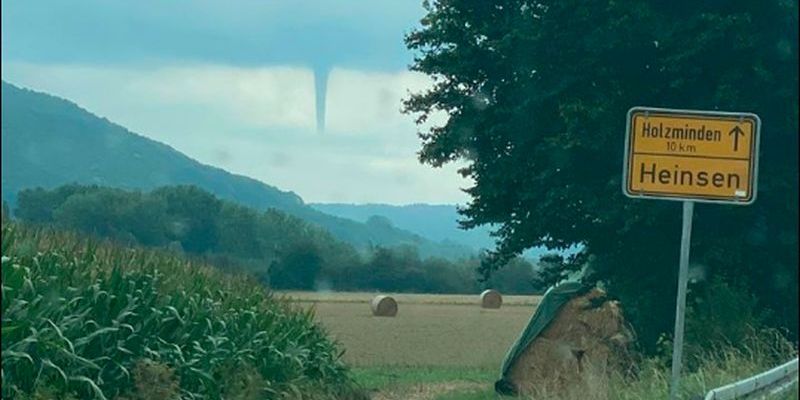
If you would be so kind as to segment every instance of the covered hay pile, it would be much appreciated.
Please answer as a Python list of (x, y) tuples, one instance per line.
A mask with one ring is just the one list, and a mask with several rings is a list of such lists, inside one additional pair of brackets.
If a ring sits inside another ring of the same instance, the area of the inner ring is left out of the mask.
[(510, 386), (505, 391), (527, 394), (543, 391), (557, 391), (581, 380), (583, 373), (604, 376), (609, 372), (628, 368), (631, 363), (630, 345), (633, 341), (633, 335), (624, 320), (619, 304), (615, 301), (607, 300), (604, 291), (597, 289), (593, 289), (586, 293), (570, 300), (560, 308), (557, 315), (527, 347), (511, 367), (507, 379), (501, 383)]
[(392, 297), (384, 295), (378, 295), (372, 299), (371, 303), (372, 314), (375, 316), (382, 316), (393, 317), (397, 314), (398, 310), (398, 306), (396, 301)]
[(491, 309), (499, 309), (502, 304), (502, 297), (498, 291), (491, 289), (487, 289), (481, 293), (481, 307)]

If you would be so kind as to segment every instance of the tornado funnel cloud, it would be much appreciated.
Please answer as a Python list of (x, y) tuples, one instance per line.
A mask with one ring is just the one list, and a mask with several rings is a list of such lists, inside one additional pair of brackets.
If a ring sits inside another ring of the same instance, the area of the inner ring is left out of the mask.
[(314, 72), (315, 98), (316, 124), (317, 132), (320, 133), (324, 132), (325, 128), (326, 114), (326, 105), (327, 85), (329, 76), (330, 68), (326, 67), (315, 67)]

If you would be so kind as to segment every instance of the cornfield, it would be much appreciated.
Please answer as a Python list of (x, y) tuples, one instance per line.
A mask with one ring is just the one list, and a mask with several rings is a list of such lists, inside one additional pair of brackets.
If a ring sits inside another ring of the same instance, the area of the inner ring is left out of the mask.
[(2, 399), (76, 398), (92, 399), (212, 399), (355, 398), (361, 395), (340, 358), (342, 353), (313, 320), (313, 310), (304, 311), (270, 295), (266, 289), (247, 277), (228, 275), (165, 252), (121, 247), (105, 242), (89, 240), (75, 234), (3, 222), (2, 233)]

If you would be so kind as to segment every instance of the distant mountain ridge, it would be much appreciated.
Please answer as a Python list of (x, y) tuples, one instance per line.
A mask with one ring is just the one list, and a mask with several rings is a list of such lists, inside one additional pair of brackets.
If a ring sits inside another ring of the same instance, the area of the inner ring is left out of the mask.
[(191, 184), (202, 188), (222, 198), (261, 210), (275, 208), (316, 224), (326, 229), (339, 239), (362, 249), (372, 245), (394, 246), (409, 245), (417, 247), (422, 256), (439, 256), (453, 259), (475, 254), (470, 246), (429, 240), (420, 235), (396, 227), (386, 221), (371, 221), (357, 222), (350, 219), (329, 215), (304, 203), (301, 197), (291, 191), (284, 191), (251, 178), (230, 173), (222, 169), (203, 164), (164, 144), (139, 135), (96, 115), (67, 100), (15, 86), (2, 81), (2, 198), (14, 207), (17, 193), (22, 189), (37, 187), (51, 188), (69, 183), (92, 184), (130, 189), (147, 190), (166, 185)]
[(486, 249), (494, 247), (494, 240), (490, 235), (490, 227), (479, 227), (468, 230), (461, 229), (458, 225), (458, 220), (463, 219), (458, 213), (457, 206), (445, 204), (418, 204), (398, 205), (380, 204), (310, 203), (309, 205), (325, 213), (361, 222), (365, 222), (374, 216), (386, 217), (397, 227), (423, 236), (434, 241), (440, 241), (451, 240), (478, 249)]
[[(12, 197), (22, 188), (40, 186), (49, 187), (72, 182), (113, 186), (129, 189), (147, 189), (170, 184), (196, 184), (202, 182), (205, 188), (221, 197), (237, 201), (246, 205), (262, 208), (266, 205), (285, 210), (300, 208), (304, 205), (302, 199), (294, 193), (280, 190), (251, 178), (230, 173), (219, 168), (199, 163), (169, 146), (137, 134), (107, 120), (96, 116), (68, 100), (18, 87), (2, 81), (2, 176), (3, 198)], [(145, 165), (152, 173), (137, 169), (137, 165)]]
[[(482, 226), (467, 230), (462, 229), (457, 222), (464, 217), (458, 214), (458, 207), (454, 205), (413, 204), (405, 205), (326, 203), (310, 203), (309, 205), (325, 213), (361, 222), (373, 220), (377, 217), (385, 218), (395, 226), (435, 241), (446, 242), (452, 242), (468, 246), (476, 250), (491, 249), (495, 247), (495, 239), (491, 235), (492, 227)], [(524, 253), (524, 257), (536, 259), (547, 251), (543, 249), (531, 249)]]

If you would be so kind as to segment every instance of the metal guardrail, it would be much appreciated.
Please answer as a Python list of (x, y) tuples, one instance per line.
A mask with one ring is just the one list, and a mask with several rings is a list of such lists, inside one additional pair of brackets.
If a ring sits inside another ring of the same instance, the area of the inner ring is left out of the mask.
[(726, 385), (709, 391), (703, 400), (731, 400), (749, 398), (756, 396), (760, 396), (778, 394), (792, 387), (798, 380), (798, 357), (786, 363), (767, 371), (732, 384)]

